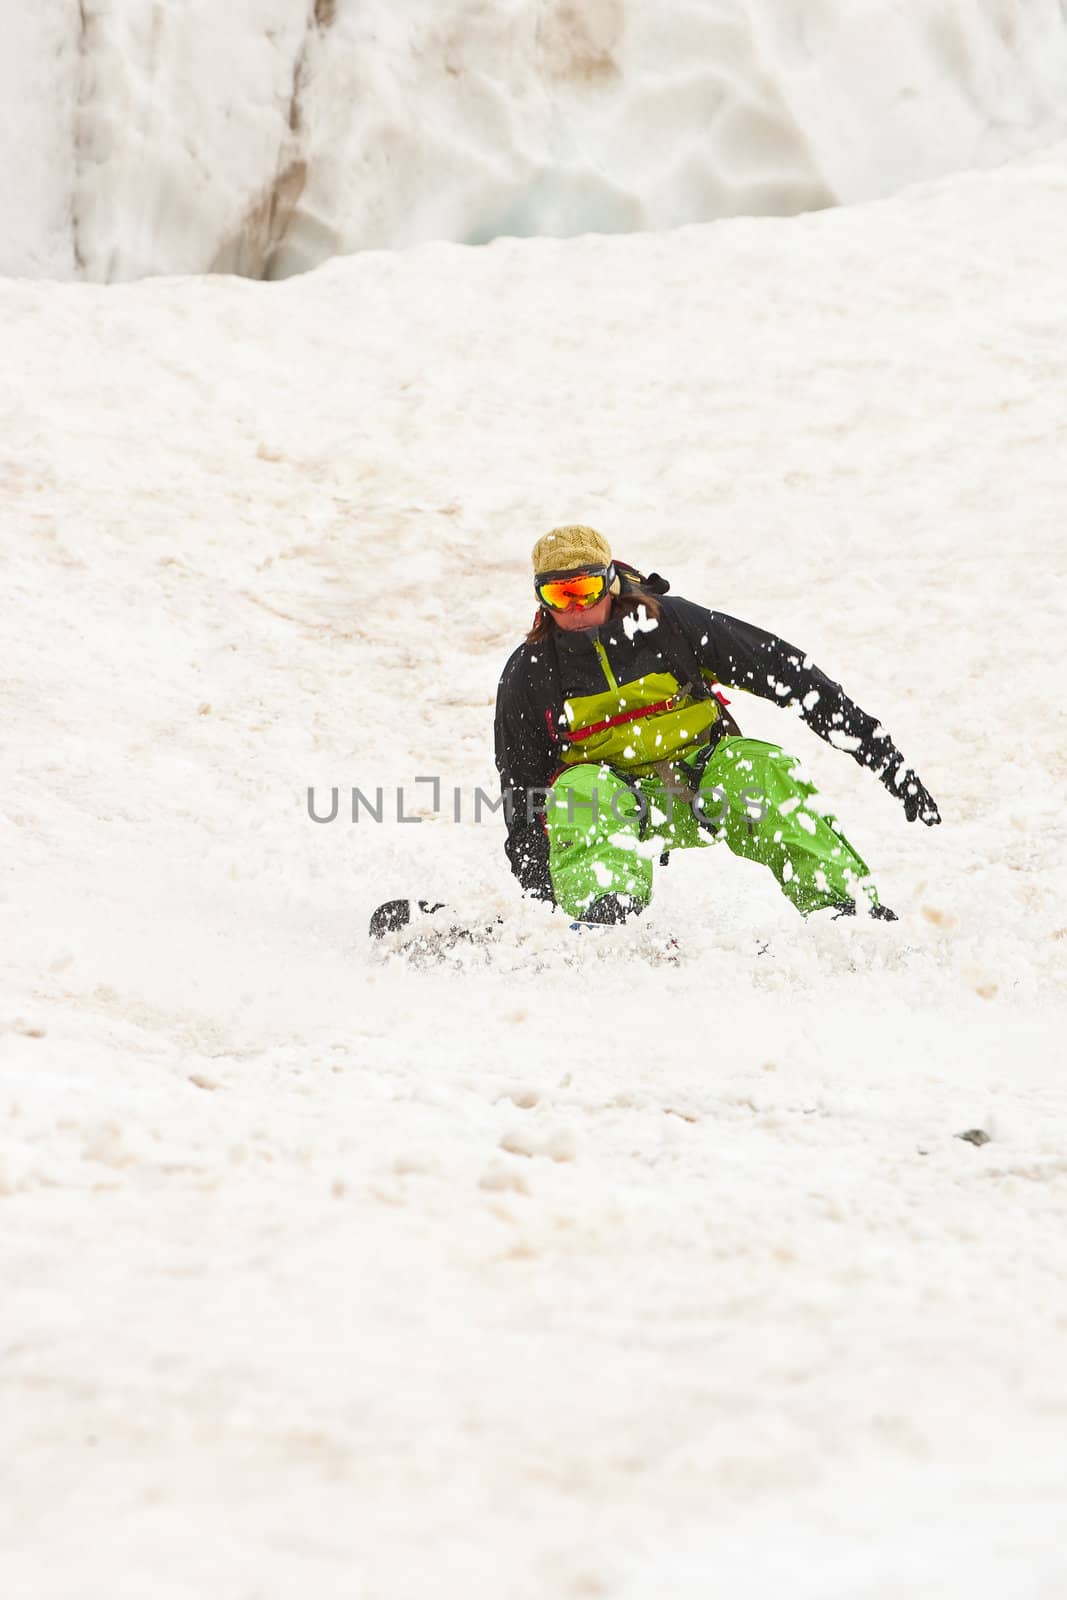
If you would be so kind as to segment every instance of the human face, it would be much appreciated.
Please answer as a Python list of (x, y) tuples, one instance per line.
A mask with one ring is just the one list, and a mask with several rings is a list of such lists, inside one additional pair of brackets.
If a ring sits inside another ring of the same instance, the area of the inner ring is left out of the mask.
[(575, 608), (562, 611), (555, 611), (545, 608), (545, 614), (549, 616), (557, 626), (566, 631), (579, 631), (596, 628), (607, 622), (611, 609), (612, 597), (609, 592), (594, 606), (585, 609)]

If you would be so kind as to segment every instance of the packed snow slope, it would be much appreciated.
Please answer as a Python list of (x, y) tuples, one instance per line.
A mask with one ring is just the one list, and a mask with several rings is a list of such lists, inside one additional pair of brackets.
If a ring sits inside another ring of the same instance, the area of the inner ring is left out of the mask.
[(633, 232), (744, 214), (788, 214), (891, 194), (904, 184), (971, 167), (988, 167), (1067, 135), (1067, 11), (1062, 0), (613, 0), (226, 0), (44, 0), (22, 7), (8, 1), (0, 63), (0, 216), (0, 273), (110, 281), (163, 273), (230, 272), (269, 278), (288, 276), (342, 253), (443, 239), (475, 244), (500, 235)]
[[(963, 176), (866, 207), (649, 234), (365, 254), (276, 285), (220, 277), (115, 287), (0, 284), (4, 371), (0, 523), (4, 564), (4, 859), (0, 1107), (0, 1592), (43, 1600), (337, 1597), (685, 1597), (1061, 1596), (1065, 1591), (1067, 1240), (1064, 739), (1067, 149), (990, 174)], [(638, 927), (578, 936), (546, 908), (522, 903), (504, 865), (501, 822), (473, 817), (473, 790), (492, 785), (491, 714), (498, 673), (532, 614), (527, 550), (549, 525), (587, 519), (686, 595), (782, 632), (882, 718), (943, 807), (943, 828), (913, 827), (875, 780), (776, 708), (734, 697), (743, 726), (804, 756), (901, 922), (801, 922), (765, 873), (714, 848), (673, 861)], [(498, 944), (425, 968), (366, 942), (374, 903), (413, 890), (504, 925)], [(383, 791), (383, 822), (348, 820), (350, 787)], [(307, 787), (342, 790), (335, 823), (308, 818)]]

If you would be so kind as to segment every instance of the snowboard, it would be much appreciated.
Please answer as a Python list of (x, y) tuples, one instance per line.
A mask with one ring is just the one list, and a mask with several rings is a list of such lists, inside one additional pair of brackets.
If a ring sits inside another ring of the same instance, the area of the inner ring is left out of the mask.
[[(372, 914), (369, 926), (369, 935), (374, 938), (383, 938), (386, 934), (398, 931), (411, 925), (413, 904), (410, 899), (396, 899), (381, 903)], [(424, 900), (420, 900), (414, 903), (424, 916), (448, 909), (443, 902), (430, 903)]]
[(463, 923), (443, 901), (396, 899), (374, 907), (368, 932), (386, 950), (394, 950), (414, 966), (433, 966), (448, 960), (465, 966), (475, 952), (482, 952), (486, 961), (504, 925), (504, 917), (495, 917), (482, 923)]
[[(446, 903), (423, 900), (396, 899), (381, 903), (371, 915), (368, 932), (371, 939), (382, 943), (384, 948), (400, 952), (416, 965), (431, 965), (451, 955), (454, 960), (471, 950), (485, 951), (485, 959), (490, 960), (493, 946), (499, 947), (506, 920), (500, 915), (481, 921), (462, 922)], [(680, 958), (680, 945), (673, 936), (660, 934), (630, 947), (630, 953), (654, 965), (664, 961), (677, 965)], [(612, 944), (611, 934), (619, 929), (616, 925), (563, 920), (560, 929), (568, 935), (586, 935), (577, 942), (588, 950), (591, 945), (607, 947)], [(525, 935), (519, 934), (519, 944), (526, 948)], [(537, 955), (531, 951), (531, 957), (536, 963)]]

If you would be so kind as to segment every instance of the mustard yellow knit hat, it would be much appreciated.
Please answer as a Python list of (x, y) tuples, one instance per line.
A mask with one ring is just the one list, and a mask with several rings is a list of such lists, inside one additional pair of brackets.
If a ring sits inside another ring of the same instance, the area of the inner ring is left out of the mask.
[[(608, 567), (612, 559), (610, 547), (604, 536), (587, 525), (564, 525), (550, 531), (537, 540), (532, 553), (534, 577), (546, 572), (567, 572), (578, 568), (592, 566)], [(613, 593), (619, 593), (620, 584), (617, 578), (610, 587)]]

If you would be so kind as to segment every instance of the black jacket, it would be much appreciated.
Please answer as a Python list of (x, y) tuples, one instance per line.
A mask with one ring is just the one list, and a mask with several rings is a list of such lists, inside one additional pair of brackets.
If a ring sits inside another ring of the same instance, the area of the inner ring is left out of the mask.
[(782, 706), (798, 707), (803, 721), (826, 741), (849, 752), (861, 765), (881, 770), (897, 752), (886, 730), (810, 660), (801, 649), (755, 626), (669, 594), (659, 601), (672, 627), (666, 630), (628, 632), (613, 617), (599, 629), (569, 632), (554, 628), (544, 641), (519, 645), (507, 662), (499, 684), (495, 720), (495, 752), (507, 819), (506, 851), (512, 870), (525, 891), (539, 898), (552, 899), (542, 799), (537, 791), (547, 786), (563, 764), (557, 737), (563, 698), (602, 692), (605, 678), (592, 641), (598, 636), (620, 684), (654, 672), (673, 672), (680, 684), (691, 676), (677, 666), (678, 644), (672, 649), (671, 634), (719, 684), (747, 691)]

